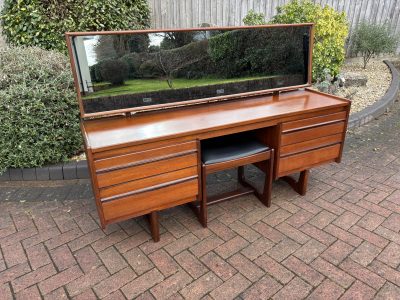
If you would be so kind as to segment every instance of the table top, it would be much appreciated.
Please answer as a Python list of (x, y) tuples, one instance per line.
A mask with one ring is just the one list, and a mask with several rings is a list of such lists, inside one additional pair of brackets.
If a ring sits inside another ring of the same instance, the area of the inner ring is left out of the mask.
[(209, 131), (271, 120), (279, 121), (282, 117), (292, 116), (318, 110), (349, 105), (350, 101), (326, 94), (321, 93), (308, 89), (280, 93), (279, 95), (267, 95), (250, 97), (242, 99), (222, 101), (162, 110), (136, 114), (130, 117), (121, 116), (90, 120), (84, 120), (82, 125), (86, 138), (87, 146), (95, 152), (102, 150), (131, 145), (139, 144), (171, 138), (202, 133)]

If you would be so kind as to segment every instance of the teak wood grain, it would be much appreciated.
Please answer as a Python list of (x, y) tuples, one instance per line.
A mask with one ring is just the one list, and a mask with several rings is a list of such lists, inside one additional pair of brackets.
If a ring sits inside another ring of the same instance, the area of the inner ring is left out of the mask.
[(164, 159), (137, 166), (129, 167), (121, 169), (103, 173), (97, 174), (99, 187), (104, 187), (113, 185), (125, 182), (139, 179), (152, 176), (159, 174), (181, 169), (197, 165), (197, 153), (186, 155)]
[(117, 148), (183, 137), (191, 137), (192, 140), (211, 131), (219, 131), (221, 135), (226, 134), (222, 131), (234, 128), (237, 133), (243, 125), (260, 124), (253, 129), (267, 127), (262, 123), (268, 121), (270, 126), (286, 121), (302, 119), (302, 115), (328, 109), (341, 108), (343, 112), (350, 103), (340, 98), (318, 93), (312, 90), (301, 90), (282, 93), (277, 98), (272, 95), (257, 96), (242, 100), (224, 101), (174, 109), (142, 113), (129, 117), (115, 117), (83, 121), (88, 141), (88, 145), (94, 153)]
[(176, 205), (176, 203), (182, 204), (188, 202), (194, 201), (198, 192), (198, 182), (197, 179), (171, 185), (158, 189), (125, 197), (115, 201), (109, 201), (102, 204), (104, 212), (104, 216), (107, 221), (123, 218), (127, 216), (135, 216), (145, 214), (155, 210), (164, 209)]
[(283, 146), (306, 141), (313, 139), (341, 133), (345, 130), (345, 122), (338, 122), (336, 123), (319, 126), (293, 132), (284, 134), (282, 136), (282, 140), (281, 145)]
[(94, 161), (94, 165), (97, 171), (105, 170), (115, 168), (120, 168), (130, 164), (139, 164), (148, 162), (162, 158), (166, 158), (186, 154), (197, 151), (197, 146), (196, 141), (191, 141), (186, 143), (176, 144), (169, 146), (131, 153), (112, 157), (103, 159), (99, 159)]
[(297, 154), (285, 157), (280, 159), (279, 168), (279, 173), (284, 174), (292, 170), (295, 172), (299, 170), (304, 169), (302, 170), (308, 169), (309, 166), (314, 166), (323, 162), (330, 161), (336, 158), (340, 155), (340, 143), (335, 145), (326, 147)]
[(186, 168), (164, 173), (136, 180), (126, 182), (108, 187), (102, 188), (100, 190), (100, 199), (106, 199), (113, 196), (122, 195), (134, 191), (158, 185), (163, 184), (181, 179), (192, 177), (198, 175), (198, 170), (197, 166)]
[(345, 121), (346, 119), (346, 115), (347, 115), (346, 111), (342, 111), (342, 112), (325, 115), (318, 116), (310, 118), (301, 119), (296, 121), (286, 122), (282, 124), (282, 131), (283, 133), (287, 133), (293, 130), (306, 129), (313, 126), (318, 125), (325, 125), (333, 122), (340, 121)]
[(288, 145), (284, 146), (281, 147), (280, 153), (281, 157), (282, 157), (294, 154), (311, 150), (318, 148), (335, 144), (342, 142), (343, 138), (343, 133), (338, 133), (340, 134), (336, 134), (308, 140), (306, 141)]

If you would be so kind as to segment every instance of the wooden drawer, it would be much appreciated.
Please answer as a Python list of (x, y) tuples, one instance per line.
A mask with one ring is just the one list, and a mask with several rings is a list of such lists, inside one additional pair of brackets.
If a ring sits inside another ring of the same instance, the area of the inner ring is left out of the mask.
[(298, 130), (291, 132), (282, 134), (281, 142), (281, 146), (283, 146), (298, 143), (315, 139), (344, 132), (345, 126), (345, 122), (340, 121), (332, 124), (324, 125), (302, 130)]
[(346, 119), (347, 113), (348, 112), (345, 111), (341, 112), (325, 115), (309, 118), (298, 120), (296, 121), (286, 122), (282, 124), (282, 132), (285, 133), (295, 130), (304, 129), (306, 129), (310, 127), (322, 125), (325, 125), (339, 121), (345, 121)]
[(198, 179), (192, 179), (184, 182), (171, 184), (157, 189), (153, 189), (143, 192), (141, 192), (125, 197), (116, 200), (103, 202), (102, 205), (104, 217), (107, 222), (133, 216), (146, 214), (156, 209), (158, 210), (189, 202), (194, 201), (198, 192)]
[(331, 135), (318, 138), (298, 143), (288, 145), (281, 147), (280, 154), (281, 157), (284, 157), (290, 155), (315, 149), (339, 143), (341, 143), (343, 139), (343, 133), (338, 133), (340, 134)]
[(142, 151), (121, 155), (116, 156), (109, 158), (102, 159), (98, 159), (94, 161), (94, 166), (97, 172), (102, 171), (112, 170), (153, 161), (171, 157), (178, 156), (185, 154), (192, 153), (197, 151), (197, 144), (195, 140), (190, 142), (184, 143)]
[(193, 154), (182, 155), (180, 156), (163, 159), (129, 167), (114, 170), (110, 171), (102, 172), (97, 173), (97, 179), (99, 188), (103, 188), (108, 186), (120, 184), (126, 182), (170, 172), (177, 170), (186, 168), (194, 166), (197, 166), (197, 153), (191, 153)]
[(337, 144), (335, 145), (326, 147), (314, 150), (293, 155), (285, 157), (280, 158), (279, 165), (279, 177), (287, 174), (291, 171), (295, 172), (310, 168), (324, 162), (331, 161), (339, 157), (340, 153), (341, 144)]
[(171, 172), (165, 173), (160, 174), (153, 176), (131, 181), (116, 185), (103, 188), (99, 190), (100, 197), (103, 201), (108, 200), (114, 198), (118, 198), (123, 197), (130, 193), (142, 190), (142, 191), (148, 189), (152, 187), (161, 185), (166, 184), (169, 182), (176, 182), (183, 179), (190, 178), (196, 178), (198, 175), (198, 170), (197, 166), (193, 166), (188, 168), (176, 170)]

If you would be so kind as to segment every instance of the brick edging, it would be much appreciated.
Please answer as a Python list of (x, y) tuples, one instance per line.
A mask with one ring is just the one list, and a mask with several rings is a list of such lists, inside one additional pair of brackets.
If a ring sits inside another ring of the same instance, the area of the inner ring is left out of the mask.
[(61, 163), (42, 167), (30, 168), (12, 168), (7, 170), (2, 174), (0, 176), (0, 181), (35, 181), (58, 180), (87, 179), (89, 176), (88, 168), (86, 159), (81, 161)]
[(389, 68), (391, 72), (392, 76), (392, 80), (390, 85), (386, 93), (377, 101), (373, 104), (356, 113), (350, 115), (348, 124), (348, 128), (353, 128), (361, 126), (365, 124), (387, 112), (390, 107), (394, 102), (397, 98), (399, 92), (399, 88), (400, 82), (399, 71), (395, 67), (390, 61), (384, 60), (384, 62)]
[[(6, 170), (0, 177), (0, 181), (33, 181), (56, 180), (62, 180), (85, 179), (89, 178), (89, 174), (88, 170), (87, 161), (83, 160), (84, 161), (62, 163), (43, 167), (29, 168), (18, 168)], [(396, 99), (399, 91), (399, 73), (391, 62), (385, 60), (384, 63), (390, 68), (392, 75), (392, 81), (390, 86), (385, 95), (379, 100), (372, 105), (350, 116), (348, 127), (352, 128), (360, 126), (378, 117), (387, 111)]]

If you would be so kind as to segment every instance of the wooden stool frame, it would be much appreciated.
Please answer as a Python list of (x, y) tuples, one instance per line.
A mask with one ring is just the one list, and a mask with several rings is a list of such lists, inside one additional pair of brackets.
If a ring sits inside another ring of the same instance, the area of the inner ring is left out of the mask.
[[(274, 149), (270, 149), (263, 152), (237, 159), (211, 164), (202, 164), (201, 172), (202, 196), (200, 203), (199, 214), (199, 219), (203, 227), (207, 227), (207, 206), (225, 201), (248, 194), (254, 193), (255, 195), (266, 207), (270, 207), (271, 203), (271, 194), (273, 174), (274, 156)], [(235, 190), (227, 192), (222, 194), (209, 197), (207, 195), (206, 179), (207, 175), (231, 168), (238, 168), (238, 182), (242, 186)], [(244, 166), (255, 163), (261, 163), (265, 173), (264, 187), (262, 193), (259, 193), (256, 188), (245, 179), (244, 172)]]

